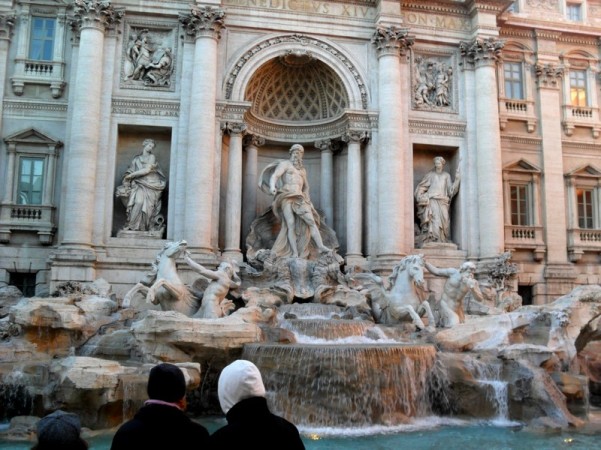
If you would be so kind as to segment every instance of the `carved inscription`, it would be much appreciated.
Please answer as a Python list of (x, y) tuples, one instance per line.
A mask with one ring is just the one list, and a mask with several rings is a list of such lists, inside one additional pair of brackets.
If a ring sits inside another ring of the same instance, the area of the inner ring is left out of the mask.
[(401, 14), (405, 24), (417, 26), (432, 27), (451, 30), (464, 31), (470, 31), (470, 20), (456, 17), (409, 12), (406, 12)]
[(333, 3), (311, 0), (224, 0), (223, 5), (272, 9), (279, 10), (300, 11), (306, 13), (329, 15), (358, 18), (375, 18), (375, 8), (367, 6)]

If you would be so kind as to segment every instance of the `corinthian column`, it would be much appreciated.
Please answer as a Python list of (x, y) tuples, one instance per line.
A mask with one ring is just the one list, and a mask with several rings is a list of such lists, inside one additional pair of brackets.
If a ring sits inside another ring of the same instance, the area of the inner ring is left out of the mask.
[(347, 143), (348, 156), (347, 162), (347, 244), (346, 261), (347, 265), (361, 265), (363, 261), (362, 250), (362, 206), (363, 208), (362, 196), (361, 143), (368, 138), (368, 133), (364, 131), (349, 130), (342, 136), (342, 140)]
[(80, 29), (79, 54), (75, 70), (77, 74), (75, 83), (72, 87), (73, 93), (70, 135), (70, 144), (66, 158), (69, 181), (65, 195), (64, 212), (64, 232), (61, 246), (73, 249), (90, 249), (92, 240), (93, 222), (98, 219), (94, 214), (95, 193), (100, 122), (100, 109), (102, 93), (102, 71), (98, 69), (103, 67), (103, 54), (105, 33), (108, 28), (119, 22), (123, 13), (114, 9), (109, 2), (93, 0), (77, 0), (74, 4), (74, 22)]
[(500, 137), (496, 67), (503, 43), (495, 38), (477, 38), (471, 42), (460, 42), (460, 50), (466, 64), (475, 66), (474, 88), (478, 93), (475, 100), (476, 145), (477, 153), (478, 208), (480, 244), (480, 258), (491, 258), (501, 253), (504, 248), (502, 163)]
[[(16, 19), (14, 15), (10, 14), (0, 15), (0, 99), (4, 99), (4, 93), (6, 78), (6, 72), (8, 64), (7, 58), (8, 56), (8, 50), (12, 31)], [(0, 130), (2, 130), (2, 117), (3, 108), (1, 100), (0, 102)], [(12, 171), (12, 166), (8, 166), (8, 171)], [(7, 185), (7, 188), (12, 185)]]
[(314, 145), (316, 149), (321, 150), (320, 194), (320, 207), (323, 211), (325, 216), (325, 221), (328, 226), (333, 227), (333, 190), (334, 183), (333, 162), (333, 143), (330, 139), (324, 140), (316, 141)]
[(225, 244), (224, 255), (230, 260), (242, 261), (242, 254), (240, 250), (242, 205), (242, 142), (243, 136), (247, 127), (244, 123), (227, 123), (226, 130), (230, 135), (226, 199), (225, 230)]
[(242, 226), (243, 232), (243, 239), (247, 236), (250, 231), (251, 224), (256, 217), (257, 213), (258, 167), (258, 147), (265, 145), (265, 138), (255, 135), (245, 135), (243, 142), (246, 154), (246, 163), (244, 173), (244, 182), (242, 214), (243, 220)]
[(408, 30), (392, 26), (390, 27), (378, 27), (371, 41), (376, 46), (378, 58), (379, 113), (378, 168), (378, 214), (379, 244), (376, 252), (379, 259), (396, 261), (406, 252), (407, 230), (406, 222), (408, 218), (404, 210), (404, 196), (409, 194), (405, 192), (402, 174), (405, 170), (402, 146), (402, 124), (408, 119), (403, 116), (402, 102), (408, 102), (409, 98), (403, 98), (401, 82), (401, 58), (406, 58), (407, 52), (414, 42), (413, 38), (408, 36)]
[(193, 6), (189, 14), (179, 16), (187, 35), (195, 38), (194, 59), (190, 98), (186, 176), (185, 217), (184, 233), (190, 248), (209, 254), (215, 251), (212, 245), (213, 221), (218, 219), (218, 211), (214, 211), (215, 182), (215, 169), (216, 115), (215, 108), (217, 84), (216, 74), (217, 60), (217, 46), (225, 14), (223, 10), (210, 7), (200, 7)]

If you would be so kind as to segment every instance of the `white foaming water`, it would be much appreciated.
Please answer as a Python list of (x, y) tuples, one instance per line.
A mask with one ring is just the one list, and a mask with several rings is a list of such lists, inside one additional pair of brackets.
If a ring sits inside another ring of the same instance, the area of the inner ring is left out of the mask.
[(497, 363), (493, 364), (474, 359), (466, 360), (466, 367), (470, 369), (476, 381), (481, 385), (490, 387), (486, 390), (487, 396), (487, 400), (491, 402), (495, 409), (497, 415), (491, 420), (496, 424), (500, 426), (507, 424), (510, 426), (516, 424), (508, 419), (509, 412), (508, 405), (508, 383), (501, 380), (501, 365)]
[(376, 340), (363, 336), (355, 336), (340, 338), (332, 340), (321, 338), (317, 338), (301, 334), (294, 333), (298, 343), (306, 344), (325, 345), (337, 345), (360, 344), (398, 344), (397, 340), (385, 338)]

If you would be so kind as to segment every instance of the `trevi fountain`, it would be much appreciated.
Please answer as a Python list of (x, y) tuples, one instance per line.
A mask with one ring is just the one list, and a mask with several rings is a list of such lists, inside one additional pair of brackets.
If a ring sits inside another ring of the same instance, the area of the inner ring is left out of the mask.
[[(415, 198), (422, 225), (417, 238), (428, 252), (406, 255), (388, 272), (377, 273), (343, 263), (335, 234), (312, 205), (302, 163), (303, 147), (292, 145), (289, 160), (279, 160), (263, 169), (258, 188), (273, 196), (272, 206), (252, 223), (244, 261), (222, 261), (218, 267), (206, 267), (193, 259), (185, 239), (167, 242), (148, 265), (148, 273), (123, 296), (117, 296), (103, 278), (89, 284), (66, 282), (48, 297), (24, 298), (18, 288), (2, 287), (0, 307), (0, 415), (5, 423), (3, 439), (31, 440), (34, 420), (58, 408), (78, 413), (87, 430), (111, 430), (133, 415), (146, 398), (145, 385), (150, 368), (161, 360), (179, 365), (187, 377), (189, 412), (198, 417), (220, 415), (215, 386), (221, 369), (236, 358), (254, 361), (263, 373), (272, 410), (294, 422), (311, 439), (330, 433), (378, 434), (427, 421), (506, 424), (544, 431), (587, 430), (594, 424), (601, 398), (601, 285), (582, 286), (546, 305), (524, 305), (511, 286), (517, 270), (508, 252), (481, 268), (468, 260), (456, 267), (438, 267), (429, 257), (439, 244), (447, 245), (449, 218), (448, 203), (459, 187), (460, 173), (452, 177), (443, 170), (444, 160), (435, 160), (435, 169), (416, 187)], [(117, 195), (125, 196), (129, 221), (123, 232), (132, 233), (144, 218), (135, 201), (153, 201), (132, 197), (131, 176), (126, 175)]]

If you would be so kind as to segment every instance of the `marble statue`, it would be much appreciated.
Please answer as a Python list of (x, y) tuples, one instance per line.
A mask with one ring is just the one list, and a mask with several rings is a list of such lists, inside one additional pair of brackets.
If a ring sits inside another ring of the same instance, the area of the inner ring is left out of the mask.
[(479, 287), (478, 281), (473, 277), (477, 267), (471, 262), (467, 261), (461, 265), (459, 269), (453, 268), (438, 268), (427, 262), (425, 262), (426, 269), (435, 276), (447, 277), (440, 300), (440, 307), (439, 311), (440, 319), (440, 325), (446, 328), (450, 328), (460, 323), (465, 323), (465, 315), (463, 307), (463, 300), (469, 292), (479, 301), (484, 301), (484, 297)]
[(147, 69), (147, 65), (151, 63), (151, 55), (152, 51), (149, 45), (147, 35), (140, 35), (133, 38), (133, 41), (126, 53), (126, 57), (130, 64), (130, 68), (127, 73), (125, 79), (126, 80), (130, 78), (134, 80), (142, 79)]
[(152, 139), (144, 139), (142, 153), (134, 157), (122, 180), (122, 184), (116, 189), (116, 196), (121, 198), (126, 209), (126, 223), (123, 230), (133, 231), (156, 232), (162, 237), (165, 226), (161, 210), (162, 203), (161, 197), (166, 185), (166, 178), (159, 167), (155, 156), (152, 152), (156, 142)]
[(235, 304), (225, 297), (230, 293), (235, 296), (240, 297), (239, 289), (241, 285), (241, 280), (238, 273), (238, 268), (236, 263), (222, 262), (216, 271), (207, 269), (201, 265), (192, 260), (190, 254), (186, 251), (184, 258), (187, 264), (196, 272), (209, 279), (209, 283), (203, 293), (201, 306), (197, 313), (192, 317), (197, 318), (220, 318), (226, 316), (235, 309)]
[[(423, 255), (410, 255), (403, 258), (394, 268), (389, 280), (388, 287), (384, 285), (382, 278), (372, 273), (362, 272), (357, 273), (352, 276), (354, 284), (362, 286), (371, 300), (372, 311), (376, 322), (388, 325), (398, 324), (410, 319), (419, 330), (435, 331), (435, 319), (429, 303), (425, 298), (427, 294), (424, 278), (424, 271), (425, 263)], [(428, 326), (424, 324), (421, 318), (424, 314), (428, 317)]]
[(317, 254), (332, 251), (329, 247), (325, 246), (319, 229), (320, 218), (310, 199), (306, 173), (302, 160), (305, 149), (300, 145), (295, 143), (290, 149), (290, 160), (277, 161), (268, 165), (261, 174), (259, 186), (261, 190), (274, 196), (272, 210), (276, 217), (281, 223), (281, 229), (271, 250), (277, 258), (283, 256), (306, 259)]
[(168, 86), (170, 83), (170, 78), (173, 70), (172, 63), (172, 49), (168, 47), (155, 52), (153, 59), (146, 67), (146, 73), (144, 76), (145, 85), (150, 86)]
[(460, 178), (459, 165), (456, 172), (454, 181), (452, 181), (450, 174), (444, 171), (444, 166), (446, 162), (443, 157), (438, 156), (434, 158), (434, 169), (428, 172), (419, 183), (415, 189), (414, 196), (417, 203), (417, 213), (420, 223), (420, 228), (418, 238), (418, 247), (429, 242), (438, 242), (445, 243), (450, 242), (450, 215), (449, 211), (451, 199), (457, 192), (459, 188)]
[(166, 242), (163, 248), (157, 255), (152, 265), (152, 270), (124, 296), (123, 307), (130, 307), (134, 295), (140, 292), (146, 295), (147, 302), (160, 306), (163, 311), (177, 311), (189, 317), (198, 311), (201, 303), (200, 299), (183, 281), (177, 272), (176, 260), (187, 251), (187, 244), (185, 240)]

